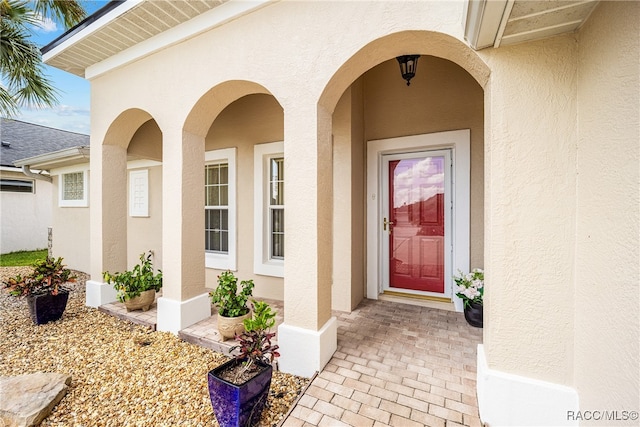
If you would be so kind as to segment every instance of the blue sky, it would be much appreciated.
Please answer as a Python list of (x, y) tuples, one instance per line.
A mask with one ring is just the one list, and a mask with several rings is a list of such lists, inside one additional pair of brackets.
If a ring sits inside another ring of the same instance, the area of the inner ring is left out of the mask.
[[(90, 134), (90, 86), (88, 81), (67, 72), (45, 65), (45, 72), (58, 91), (60, 103), (56, 106), (51, 108), (30, 109), (22, 108), (15, 119), (27, 122), (84, 134)], [(32, 32), (32, 39), (38, 47), (43, 47), (65, 32), (64, 26), (58, 23), (48, 21), (43, 23), (42, 28), (34, 28)], [(87, 13), (91, 14), (106, 4), (108, 0), (85, 0), (81, 2)]]

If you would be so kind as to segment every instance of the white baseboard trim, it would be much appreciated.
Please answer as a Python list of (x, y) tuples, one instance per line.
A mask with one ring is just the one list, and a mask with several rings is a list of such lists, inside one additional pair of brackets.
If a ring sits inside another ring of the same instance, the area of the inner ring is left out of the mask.
[(285, 322), (278, 327), (277, 341), (280, 348), (281, 357), (278, 360), (279, 369), (284, 372), (309, 378), (316, 372), (321, 371), (331, 358), (337, 348), (337, 321), (335, 317), (331, 317), (319, 331), (314, 331), (285, 324)]
[(479, 411), (482, 422), (492, 427), (509, 426), (575, 426), (579, 423), (571, 417), (570, 413), (576, 413), (579, 409), (578, 393), (575, 389), (565, 386), (507, 373), (488, 368), (483, 346), (479, 344), (477, 354), (477, 391)]
[(111, 284), (91, 280), (87, 280), (86, 285), (86, 295), (85, 302), (86, 306), (97, 308), (102, 305), (117, 301), (116, 291)]
[(157, 323), (156, 327), (158, 331), (170, 332), (176, 334), (181, 330), (187, 327), (211, 316), (211, 305), (209, 297), (206, 293), (184, 301), (179, 301), (163, 297), (157, 298)]

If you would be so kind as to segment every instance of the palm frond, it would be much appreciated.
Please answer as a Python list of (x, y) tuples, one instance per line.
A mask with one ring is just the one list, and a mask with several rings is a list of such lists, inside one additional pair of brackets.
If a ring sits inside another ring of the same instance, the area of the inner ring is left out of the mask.
[(75, 0), (35, 0), (34, 11), (42, 16), (51, 17), (63, 23), (67, 29), (72, 27), (81, 21), (86, 17), (86, 12), (79, 2)]

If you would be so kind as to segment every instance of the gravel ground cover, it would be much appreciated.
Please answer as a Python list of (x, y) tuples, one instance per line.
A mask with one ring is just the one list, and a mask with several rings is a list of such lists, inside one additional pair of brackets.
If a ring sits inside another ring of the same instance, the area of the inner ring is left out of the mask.
[[(77, 272), (78, 280), (72, 287), (68, 305), (61, 320), (40, 326), (34, 325), (29, 317), (26, 301), (9, 296), (0, 289), (0, 377), (39, 372), (58, 372), (71, 374), (72, 380), (69, 392), (41, 425), (48, 426), (204, 426), (217, 425), (210, 403), (207, 386), (207, 372), (229, 359), (226, 356), (182, 341), (170, 333), (156, 332), (107, 315), (84, 305), (86, 274)], [(275, 426), (281, 421), (310, 380), (274, 371), (269, 398), (261, 419), (261, 426)], [(29, 273), (29, 267), (0, 267), (0, 281), (19, 273)]]

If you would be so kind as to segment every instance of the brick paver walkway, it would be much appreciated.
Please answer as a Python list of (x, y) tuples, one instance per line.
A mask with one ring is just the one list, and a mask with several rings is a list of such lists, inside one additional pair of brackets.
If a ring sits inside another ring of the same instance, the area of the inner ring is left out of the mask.
[(316, 377), (285, 422), (285, 427), (304, 426), (432, 426), (436, 427), (469, 426), (482, 426), (478, 414), (476, 394), (476, 349), (482, 338), (482, 330), (469, 326), (461, 313), (383, 301), (364, 300), (351, 314), (338, 314), (338, 349), (324, 370)]
[[(482, 330), (469, 326), (461, 313), (388, 301), (364, 300), (352, 313), (334, 312), (338, 322), (338, 348), (327, 366), (316, 376), (285, 421), (282, 427), (317, 426), (354, 426), (358, 427), (399, 426), (427, 426), (432, 427), (481, 426), (478, 414), (476, 394), (476, 349), (482, 338)], [(225, 353), (234, 342), (221, 340), (216, 328), (216, 317), (212, 316), (180, 332), (181, 339)], [(122, 304), (114, 303), (99, 308), (111, 314), (155, 328), (156, 306), (147, 312), (127, 312)], [(282, 321), (284, 312), (282, 302), (267, 301), (278, 310), (278, 324)]]

